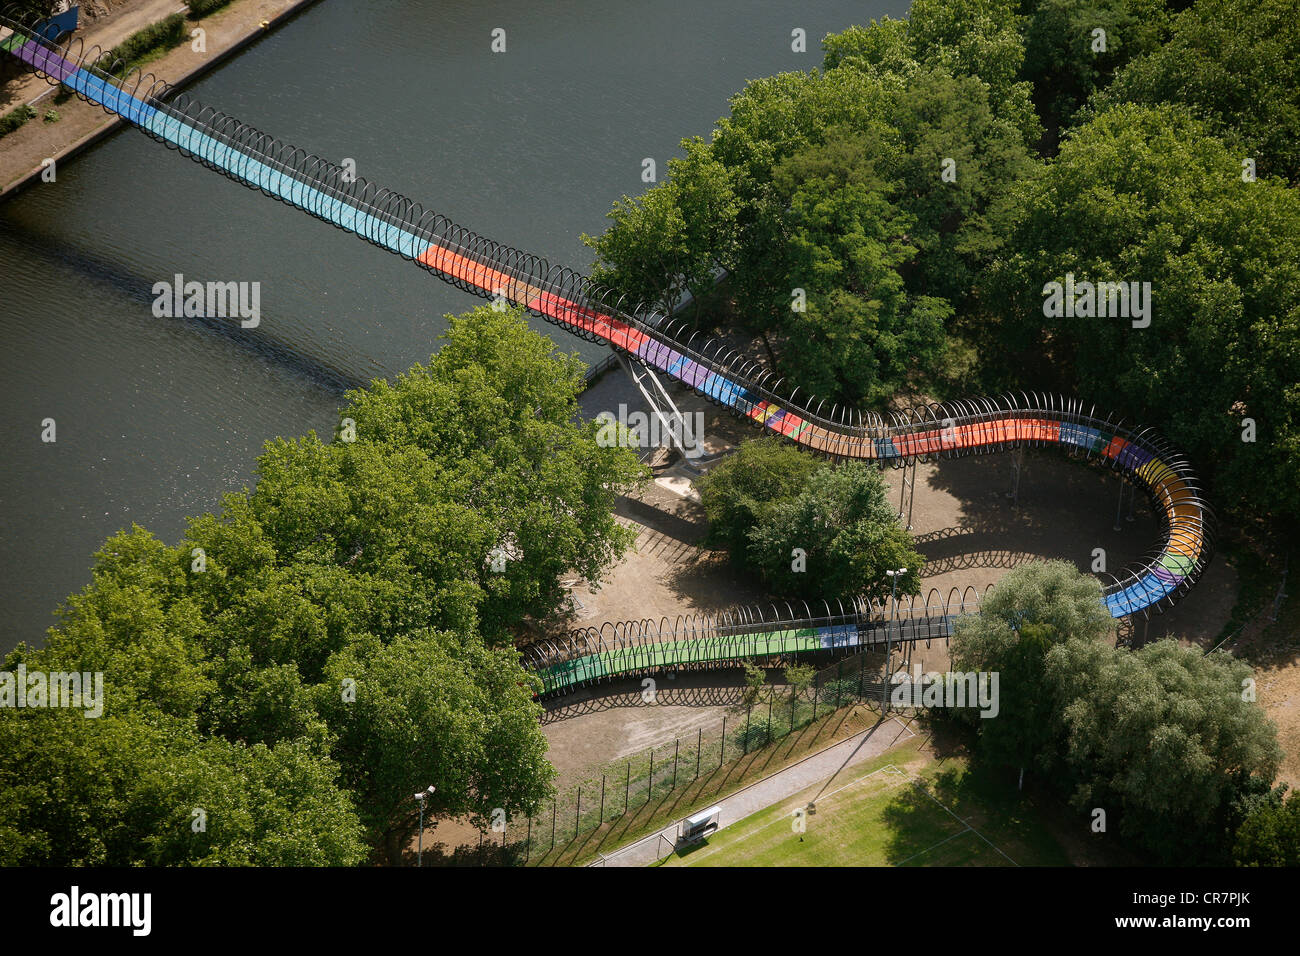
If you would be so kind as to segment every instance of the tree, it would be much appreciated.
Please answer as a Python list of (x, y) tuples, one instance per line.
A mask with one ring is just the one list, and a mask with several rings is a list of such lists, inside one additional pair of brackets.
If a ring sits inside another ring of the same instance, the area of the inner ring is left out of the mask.
[(742, 696), (740, 704), (741, 709), (753, 706), (760, 698), (767, 681), (767, 674), (765, 669), (746, 659), (742, 664), (744, 671), (744, 679), (745, 685), (742, 691)]
[(1012, 631), (1022, 631), (1030, 625), (1041, 626), (1040, 635), (1054, 642), (1061, 642), (1069, 639), (1098, 640), (1110, 636), (1114, 630), (1114, 622), (1103, 605), (1101, 588), (1097, 579), (1078, 571), (1069, 561), (1035, 561), (1012, 570), (981, 601), (980, 617), (998, 622)]
[(949, 320), (969, 306), (972, 279), (998, 254), (1009, 181), (1031, 174), (1034, 162), (1026, 147), (1040, 135), (1025, 83), (1014, 79), (1024, 53), (1009, 0), (963, 0), (959, 3), (917, 3), (911, 23), (887, 19), (825, 38), (826, 71), (786, 73), (753, 81), (735, 96), (710, 142), (687, 140), (685, 158), (670, 164), (670, 178), (639, 199), (621, 201), (604, 236), (587, 240), (598, 253), (597, 276), (633, 302), (643, 300), (664, 307), (693, 281), (710, 284), (721, 269), (736, 322), (760, 338), (774, 367), (804, 392), (847, 404), (877, 404), (916, 382), (945, 381), (970, 347), (954, 338)]
[[(520, 665), (514, 649), (489, 649), (479, 637), (424, 631), (381, 644), (374, 640), (352, 646), (331, 659), (324, 682), (316, 689), (319, 707), (339, 736), (335, 749), (348, 788), (354, 793), (372, 845), (381, 848), (390, 863), (399, 863), (417, 828), (417, 807), (410, 794), (435, 786), (429, 809), (441, 814), (466, 815), (485, 822), (498, 807), (509, 816), (534, 813), (541, 800), (550, 795), (554, 771), (545, 759), (546, 743), (539, 730), (540, 706), (533, 701), (534, 683)], [(353, 687), (354, 695), (340, 692)]]
[[(419, 546), (435, 560), (444, 549), (467, 550), (475, 568), (467, 575), (486, 595), (480, 611), (481, 629), (488, 640), (497, 640), (527, 616), (540, 618), (555, 613), (568, 597), (561, 580), (575, 572), (593, 582), (625, 552), (636, 536), (614, 519), (614, 502), (647, 474), (630, 448), (602, 447), (596, 440), (597, 422), (580, 422), (577, 397), (583, 388), (583, 364), (574, 356), (557, 355), (552, 341), (528, 327), (519, 309), (497, 312), (487, 305), (450, 320), (446, 341), (427, 368), (418, 365), (391, 384), (376, 381), (368, 391), (349, 393), (350, 406), (344, 412), (356, 421), (357, 445), (409, 448), (435, 462), (445, 490), (442, 496), (488, 527), (492, 540), (428, 538)], [(445, 548), (429, 549), (429, 540), (441, 541)]]
[(171, 811), (163, 826), (155, 829), (148, 839), (153, 865), (193, 864), (211, 866), (348, 866), (362, 864), (367, 854), (351, 793), (339, 786), (339, 767), (305, 738), (245, 747), (213, 736), (202, 741), (189, 761), (170, 761), (158, 767), (145, 798), (171, 804)]
[(485, 308), (452, 320), (447, 343), (428, 366), (348, 396), (346, 431), (330, 444), (310, 435), (268, 442), (258, 463), (256, 487), (225, 498), (221, 512), (192, 519), (179, 546), (169, 547), (139, 528), (117, 534), (96, 554), (91, 586), (68, 600), (42, 652), (19, 647), (8, 661), (43, 669), (104, 672), (105, 716), (27, 711), (0, 716), (0, 860), (19, 863), (305, 865), (355, 865), (370, 851), (395, 863), (416, 827), (412, 793), (437, 783), (436, 810), (484, 819), (495, 810), (529, 813), (548, 792), (552, 776), (531, 680), (511, 644), (513, 625), (554, 610), (563, 594), (558, 579), (574, 570), (595, 578), (627, 548), (632, 536), (612, 519), (613, 499), (644, 473), (631, 450), (600, 446), (594, 424), (577, 421), (582, 364), (527, 327), (518, 314)]
[(1023, 0), (1022, 6), (1029, 15), (1025, 31), (1024, 75), (1034, 84), (1036, 103), (1052, 132), (1070, 124), (1077, 110), (1094, 92), (1105, 88), (1117, 70), (1133, 59), (1159, 49), (1169, 25), (1163, 0)]
[(915, 230), (915, 220), (885, 198), (893, 189), (877, 175), (860, 137), (847, 131), (836, 131), (821, 145), (807, 148), (779, 163), (772, 173), (777, 199), (787, 208), (782, 289), (804, 289), (806, 306), (798, 311), (789, 306), (789, 291), (776, 293), (784, 302), (774, 327), (784, 341), (800, 343), (782, 354), (781, 367), (806, 391), (842, 401), (880, 403), (902, 387), (913, 368), (935, 362), (944, 350), (944, 322), (953, 312), (946, 301), (932, 296), (910, 297), (900, 270), (918, 251), (902, 238)]
[[(190, 720), (204, 708), (215, 689), (199, 640), (207, 628), (200, 608), (185, 596), (186, 577), (179, 553), (134, 523), (131, 530), (111, 536), (93, 557), (91, 583), (59, 609), (60, 626), (52, 630), (45, 648), (27, 661), (29, 666), (52, 671), (103, 672), (105, 698), (122, 710), (142, 709), (181, 719)], [(11, 655), (12, 666), (34, 654), (21, 644)]]
[(338, 767), (307, 740), (250, 748), (218, 738), (197, 736), (190, 722), (111, 707), (101, 718), (86, 720), (79, 711), (6, 711), (0, 718), (0, 861), (6, 865), (118, 866), (157, 865), (355, 865), (365, 857), (361, 828), (348, 794), (337, 785)]
[(258, 462), (258, 484), (252, 494), (227, 500), (222, 517), (204, 517), (191, 525), (183, 549), (202, 548), (208, 569), (193, 575), (193, 595), (216, 626), (211, 637), (219, 654), (246, 653), (257, 668), (292, 663), (307, 684), (316, 682), (330, 656), (365, 634), (395, 635), (426, 626), (466, 631), (476, 630), (491, 600), (486, 557), (499, 538), (490, 516), (472, 506), (469, 476), (447, 458), (434, 458), (418, 447), (361, 440), (323, 444), (313, 433), (301, 439), (270, 441)]
[(823, 39), (824, 69), (828, 71), (842, 67), (860, 72), (891, 73), (901, 76), (907, 76), (919, 67), (909, 35), (909, 21), (884, 16), (878, 21), (873, 19), (868, 26), (853, 25), (837, 34), (829, 34)]
[(1243, 699), (1242, 689), (1251, 669), (1230, 657), (1163, 641), (1132, 652), (1104, 641), (1113, 626), (1102, 606), (1099, 583), (1062, 561), (1030, 564), (1008, 574), (983, 600), (979, 614), (958, 620), (953, 639), (954, 669), (1000, 673), (998, 717), (970, 721), (980, 729), (980, 754), (999, 765), (1042, 770), (1081, 812), (1101, 807), (1119, 820), (1120, 831), (1170, 862), (1220, 862), (1243, 815), (1266, 792), (1281, 759), (1275, 729), (1258, 706)]
[(695, 483), (709, 523), (704, 543), (710, 547), (727, 549), (740, 565), (749, 563), (749, 533), (776, 503), (793, 497), (801, 491), (809, 477), (825, 464), (786, 441), (772, 436), (743, 441), (734, 453), (722, 461)]
[(592, 279), (627, 295), (633, 307), (642, 303), (649, 309), (671, 314), (688, 291), (698, 304), (711, 290), (723, 262), (730, 260), (735, 233), (736, 202), (728, 170), (714, 158), (708, 146), (698, 138), (682, 140), (685, 157), (669, 159), (667, 180), (638, 199), (622, 196), (608, 215), (612, 225), (597, 238), (584, 234), (581, 240), (597, 254)]
[(1276, 799), (1257, 808), (1247, 816), (1237, 832), (1233, 852), (1234, 863), (1239, 866), (1300, 867), (1300, 791), (1294, 791), (1282, 802), (1287, 787), (1281, 785)]
[(899, 595), (919, 594), (922, 556), (915, 551), (910, 535), (899, 525), (896, 514), (886, 499), (884, 482), (877, 468), (867, 463), (851, 462), (834, 468), (826, 467), (813, 474), (797, 496), (774, 504), (749, 533), (748, 557), (770, 590), (779, 597), (834, 600), (863, 596), (881, 603), (891, 596), (891, 581), (884, 571), (904, 567), (908, 569), (898, 582)]
[[(1296, 371), (1300, 336), (1300, 265), (1293, 251), (1300, 242), (1300, 194), (1274, 179), (1243, 183), (1240, 157), (1178, 108), (1125, 105), (1106, 111), (1071, 133), (1045, 173), (1013, 188), (1017, 212), (1007, 238), (1008, 253), (989, 271), (983, 290), (985, 338), (980, 353), (1002, 356), (1003, 382), (1032, 377), (1107, 400), (1107, 406), (1132, 420), (1157, 423), (1209, 481), (1217, 505), (1283, 522), (1300, 518), (1300, 388)], [(1074, 283), (1123, 282), (1149, 284), (1146, 317), (1121, 314), (1121, 299), (1106, 317), (1047, 309), (1047, 284), (1071, 277)]]
[(984, 597), (979, 613), (957, 619), (952, 640), (953, 669), (957, 671), (999, 673), (999, 704), (997, 717), (987, 719), (963, 712), (980, 731), (980, 753), (997, 765), (1051, 771), (1055, 756), (1054, 702), (1045, 685), (1045, 659), (1049, 647), (1069, 639), (1100, 641), (1113, 630), (1113, 623), (1102, 604), (1098, 580), (1082, 573), (1065, 561), (1036, 562), (1013, 569)]
[(1026, 54), (1025, 43), (1020, 31), (1024, 21), (1018, 14), (1016, 0), (913, 0), (909, 15), (909, 36), (916, 58), (927, 65), (941, 67), (953, 75), (976, 77), (986, 85), (988, 101), (1019, 130), (1026, 144), (1034, 142), (1042, 131), (1030, 100), (1030, 86), (1019, 78)]
[(1113, 83), (1099, 98), (1099, 109), (1127, 101), (1152, 106), (1168, 103), (1185, 104), (1216, 135), (1234, 144), (1239, 169), (1242, 158), (1254, 158), (1258, 174), (1287, 177), (1293, 185), (1300, 185), (1300, 56), (1300, 21), (1290, 0), (1265, 0), (1242, 7), (1225, 0), (1201, 0), (1173, 18), (1167, 42), (1132, 60), (1117, 74)]
[(783, 673), (790, 690), (790, 697), (792, 703), (812, 685), (816, 675), (816, 669), (810, 665), (803, 665), (793, 664), (785, 667)]
[(1029, 622), (1014, 629), (1002, 618), (978, 614), (959, 619), (955, 628), (952, 645), (953, 670), (958, 672), (999, 674), (997, 716), (986, 720), (969, 708), (954, 714), (979, 729), (979, 753), (996, 765), (1017, 768), (1023, 773), (1027, 768), (1050, 769), (1053, 748), (1052, 701), (1044, 687), (1045, 654), (1058, 637), (1051, 625)]
[(829, 34), (823, 41), (825, 71), (844, 69), (904, 82), (904, 89), (910, 89), (918, 72), (942, 73), (953, 77), (975, 79), (982, 88), (978, 99), (989, 103), (996, 115), (1016, 130), (1022, 146), (1036, 144), (1043, 131), (1031, 101), (1032, 86), (1022, 78), (1026, 49), (1022, 31), (1027, 19), (1017, 14), (1016, 4), (1007, 0), (918, 0), (912, 4), (908, 21), (884, 17), (865, 26), (852, 26), (838, 34)]
[(1166, 861), (1219, 862), (1226, 856), (1232, 838), (1232, 811), (1241, 793), (1257, 781), (1267, 786), (1275, 775), (1281, 756), (1274, 727), (1258, 705), (1243, 700), (1242, 687), (1252, 670), (1223, 652), (1209, 655), (1166, 639), (1133, 652), (1115, 649), (1103, 643), (1074, 638), (1050, 648), (1046, 660), (1046, 683), (1054, 698), (1062, 761), (1072, 785), (1071, 802), (1080, 811), (1101, 806), (1118, 812), (1121, 833), (1142, 843)]
[[(1013, 215), (1008, 186), (1035, 175), (1038, 167), (1014, 118), (999, 108), (979, 78), (962, 75), (954, 76), (933, 68), (918, 73), (898, 96), (893, 123), (904, 146), (893, 174), (899, 181), (895, 201), (916, 223), (908, 237), (918, 250), (914, 261), (902, 270), (910, 292), (914, 297), (931, 296), (947, 300), (961, 314), (973, 306), (972, 288), (978, 275), (1001, 253), (1005, 225)], [(943, 177), (948, 159), (952, 161), (950, 181)]]

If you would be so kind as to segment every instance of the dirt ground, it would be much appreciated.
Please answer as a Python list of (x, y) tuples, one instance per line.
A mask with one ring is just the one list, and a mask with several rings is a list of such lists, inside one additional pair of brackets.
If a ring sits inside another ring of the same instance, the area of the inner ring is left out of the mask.
[(1300, 787), (1300, 603), (1293, 598), (1283, 603), (1275, 623), (1267, 611), (1248, 628), (1234, 647), (1237, 656), (1250, 662), (1256, 669), (1258, 700), (1278, 728), (1278, 739), (1284, 753), (1278, 780), (1293, 788)]
[[(53, 88), (43, 79), (24, 73), (14, 74), (14, 66), (8, 65), (3, 76), (9, 78), (0, 87), (0, 114), (22, 103), (33, 103), (38, 115), (0, 141), (0, 192), (40, 167), (44, 158), (61, 156), (62, 152), (117, 122), (99, 107), (74, 98), (55, 105)], [(187, 42), (145, 66), (145, 70), (174, 84), (250, 35), (261, 31), (260, 22), (271, 20), (298, 4), (299, 0), (235, 0), (230, 5), (193, 24), (206, 30), (206, 52), (194, 52)], [(125, 3), (112, 3), (110, 13), (97, 17), (88, 17), (83, 6), (83, 20), (78, 32), (87, 51), (96, 45), (108, 50), (134, 32), (185, 8), (178, 0), (131, 0)], [(43, 117), (50, 108), (57, 112), (58, 120), (48, 123)], [(101, 2), (93, 5), (104, 9), (110, 5)]]
[[(1130, 514), (1130, 497), (1126, 494), (1117, 532), (1115, 523), (1120, 483), (1113, 474), (1095, 470), (1054, 450), (1026, 451), (1021, 468), (1018, 498), (1012, 501), (1013, 472), (1012, 455), (981, 456), (920, 465), (917, 470), (912, 529), (927, 560), (924, 570), (925, 588), (945, 593), (969, 587), (982, 591), (1013, 568), (1030, 560), (1052, 558), (1070, 561), (1085, 572), (1091, 572), (1096, 549), (1103, 549), (1107, 571), (1118, 572), (1128, 563), (1138, 561), (1157, 540), (1158, 529), (1152, 509), (1140, 495)], [(1228, 620), (1236, 595), (1236, 572), (1222, 559), (1215, 561), (1190, 595), (1168, 613), (1154, 617), (1149, 624), (1138, 624), (1138, 636), (1153, 640), (1168, 636), (1200, 643), (1215, 638)], [(902, 483), (902, 470), (886, 470), (886, 478), (897, 495)]]
[(739, 671), (684, 673), (657, 681), (656, 690), (657, 700), (653, 707), (642, 702), (640, 680), (619, 681), (593, 690), (588, 689), (566, 697), (547, 708), (543, 728), (551, 747), (548, 757), (562, 777), (581, 770), (646, 753), (651, 748), (677, 738), (692, 737), (702, 728), (705, 734), (715, 736), (728, 709), (740, 703), (743, 680)]

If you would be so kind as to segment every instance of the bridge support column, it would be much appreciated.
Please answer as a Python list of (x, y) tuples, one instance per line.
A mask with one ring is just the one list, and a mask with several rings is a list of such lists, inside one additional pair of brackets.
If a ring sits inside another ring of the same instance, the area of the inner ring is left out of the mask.
[(905, 529), (911, 531), (913, 527), (912, 521), (916, 475), (916, 460), (912, 459), (905, 462), (902, 468), (902, 477), (897, 517), (900, 522), (904, 522)]
[(1136, 630), (1135, 624), (1131, 616), (1118, 618), (1117, 629), (1117, 646), (1132, 648), (1136, 646), (1135, 634)]
[[(1114, 531), (1118, 532), (1122, 530), (1121, 518), (1125, 494), (1125, 490), (1128, 485), (1127, 481), (1121, 477), (1120, 482), (1119, 494), (1115, 519)], [(1130, 509), (1132, 506), (1132, 494), (1135, 494), (1136, 489), (1132, 488), (1130, 496)], [(1131, 513), (1129, 520), (1132, 520)]]
[(1279, 612), (1283, 602), (1288, 595), (1285, 591), (1286, 582), (1289, 569), (1289, 555), (1284, 560), (1284, 566), (1277, 593), (1274, 599), (1270, 616), (1270, 621), (1275, 623), (1278, 619)]
[(1007, 498), (1011, 499), (1013, 507), (1018, 507), (1018, 496), (1024, 452), (1023, 448), (1017, 447), (1013, 451), (1010, 457), (1012, 469), (1012, 490), (1007, 494)]
[(632, 380), (668, 435), (670, 441), (682, 455), (687, 467), (693, 467), (693, 459), (699, 456), (701, 449), (689, 431), (685, 415), (679, 410), (664, 386), (649, 367), (639, 362), (634, 364), (629, 358), (621, 353), (615, 353), (622, 368)]

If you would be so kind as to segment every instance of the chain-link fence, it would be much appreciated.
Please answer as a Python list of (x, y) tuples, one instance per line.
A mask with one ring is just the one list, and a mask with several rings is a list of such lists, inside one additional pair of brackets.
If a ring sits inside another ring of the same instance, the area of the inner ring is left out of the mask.
[(882, 696), (882, 654), (870, 652), (849, 657), (816, 672), (808, 686), (798, 688), (770, 684), (759, 689), (752, 700), (730, 707), (720, 722), (653, 747), (629, 759), (611, 762), (568, 782), (540, 813), (525, 821), (509, 821), (505, 831), (485, 833), (478, 849), (467, 861), (487, 865), (519, 865), (554, 856), (564, 856), (576, 841), (604, 827), (668, 802), (679, 791), (774, 742), (803, 729), (843, 707), (865, 702), (878, 705)]

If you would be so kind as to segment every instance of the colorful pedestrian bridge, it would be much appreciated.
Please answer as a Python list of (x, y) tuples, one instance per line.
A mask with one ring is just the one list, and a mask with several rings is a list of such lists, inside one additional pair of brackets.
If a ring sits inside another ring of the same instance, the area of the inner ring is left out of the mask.
[[(1101, 575), (1105, 608), (1116, 618), (1162, 611), (1188, 592), (1212, 554), (1213, 517), (1188, 463), (1150, 429), (1131, 425), (1075, 399), (1027, 393), (919, 406), (886, 416), (836, 406), (782, 387), (783, 382), (732, 351), (704, 342), (566, 268), (480, 236), (409, 199), (251, 127), (136, 69), (119, 77), (97, 48), (83, 49), (79, 37), (55, 44), (0, 16), (0, 48), (53, 84), (61, 84), (193, 160), (419, 265), (440, 278), (476, 295), (507, 300), (581, 337), (605, 345), (663, 373), (762, 428), (829, 457), (904, 463), (1051, 445), (1104, 464), (1147, 493), (1161, 522), (1160, 536), (1142, 560), (1117, 573)], [(786, 614), (778, 622), (757, 613), (698, 626), (625, 628), (613, 643), (578, 632), (561, 645), (535, 649), (528, 657), (551, 691), (561, 691), (618, 674), (846, 646), (867, 646), (881, 638), (878, 611), (859, 606), (800, 619)], [(951, 630), (951, 600), (911, 608), (895, 631), (904, 641)]]
[(777, 658), (792, 659), (824, 653), (839, 654), (919, 641), (948, 640), (958, 617), (978, 611), (981, 596), (973, 587), (943, 595), (932, 588), (923, 604), (917, 597), (906, 597), (888, 610), (861, 599), (850, 602), (791, 602), (763, 607), (739, 607), (716, 615), (704, 614), (612, 623), (575, 630), (559, 640), (541, 640), (524, 649), (525, 664), (542, 680), (542, 695), (563, 693), (618, 677), (671, 671), (735, 667), (739, 661)]

